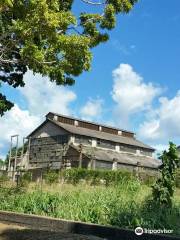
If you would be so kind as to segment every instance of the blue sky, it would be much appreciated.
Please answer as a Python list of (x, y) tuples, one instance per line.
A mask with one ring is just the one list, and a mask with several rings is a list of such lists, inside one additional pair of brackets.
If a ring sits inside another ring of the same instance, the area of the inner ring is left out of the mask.
[[(110, 40), (106, 43), (99, 46), (93, 49), (93, 58), (91, 71), (87, 72), (76, 78), (76, 84), (72, 87), (58, 87), (49, 83), (47, 79), (27, 73), (25, 77), (27, 85), (25, 89), (14, 90), (4, 85), (1, 90), (11, 99), (15, 101), (17, 105), (0, 120), (0, 156), (4, 156), (6, 153), (10, 135), (16, 133), (25, 136), (42, 121), (46, 112), (51, 111), (72, 115), (95, 121), (99, 121), (135, 131), (139, 139), (161, 150), (165, 148), (169, 140), (173, 140), (176, 144), (180, 144), (180, 91), (180, 63), (179, 59), (180, 55), (180, 0), (167, 1), (161, 0), (141, 0), (128, 15), (124, 15), (118, 16), (116, 28), (110, 32)], [(85, 4), (79, 4), (79, 1), (75, 1), (74, 10), (77, 13), (85, 8)]]

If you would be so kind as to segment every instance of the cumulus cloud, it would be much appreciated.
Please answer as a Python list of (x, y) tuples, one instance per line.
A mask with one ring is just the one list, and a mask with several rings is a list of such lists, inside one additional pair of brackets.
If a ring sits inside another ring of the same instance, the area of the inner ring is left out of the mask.
[(130, 115), (144, 111), (149, 109), (153, 101), (162, 91), (161, 87), (154, 86), (151, 82), (147, 83), (145, 83), (143, 78), (137, 73), (133, 70), (132, 66), (128, 64), (120, 64), (118, 68), (113, 71), (113, 80), (114, 80), (112, 93), (112, 97), (115, 103), (116, 103), (115, 108), (115, 113), (121, 120), (121, 124), (126, 125), (130, 116)]
[(89, 99), (86, 103), (80, 110), (81, 117), (88, 120), (98, 119), (101, 115), (102, 114), (102, 110), (103, 100), (98, 98), (96, 99)]
[(157, 140), (161, 141), (164, 140), (168, 141), (178, 137), (180, 136), (180, 91), (178, 91), (175, 97), (171, 99), (166, 98), (168, 97), (163, 97), (159, 98), (159, 108), (152, 110), (151, 110), (150, 114), (147, 114), (147, 120), (146, 120), (140, 125), (139, 134), (141, 136), (145, 139), (153, 141)]
[(47, 78), (43, 77), (42, 76), (38, 74), (34, 75), (29, 71), (25, 76), (25, 87), (19, 90), (23, 96), (26, 100), (28, 105), (28, 109), (32, 114), (37, 115), (43, 115), (49, 111), (52, 111), (64, 114), (68, 114), (67, 115), (71, 113), (71, 110), (68, 105), (76, 99), (76, 94), (72, 91), (67, 88), (68, 87), (58, 86)]
[(27, 106), (26, 110), (22, 109), (20, 106), (16, 105), (0, 119), (0, 151), (2, 156), (9, 146), (10, 136), (13, 135), (18, 134), (22, 137), (26, 136), (36, 127), (43, 121), (45, 114), (51, 111), (57, 112), (63, 114), (72, 114), (72, 111), (70, 107), (71, 102), (75, 101), (76, 97), (75, 93), (67, 88), (62, 86), (57, 86), (55, 83), (51, 82), (46, 78), (40, 76), (39, 74), (33, 75), (32, 72), (28, 72), (25, 76), (25, 82), (26, 84), (24, 88), (20, 88), (16, 91), (20, 91), (23, 100), (25, 100)]
[(6, 149), (10, 147), (9, 143), (10, 141), (10, 136), (13, 135), (19, 134), (22, 137), (27, 136), (27, 134), (31, 132), (40, 122), (40, 118), (33, 115), (32, 116), (28, 110), (24, 110), (20, 109), (18, 105), (16, 105), (7, 113), (6, 113), (4, 117), (0, 118), (0, 148), (2, 149)]

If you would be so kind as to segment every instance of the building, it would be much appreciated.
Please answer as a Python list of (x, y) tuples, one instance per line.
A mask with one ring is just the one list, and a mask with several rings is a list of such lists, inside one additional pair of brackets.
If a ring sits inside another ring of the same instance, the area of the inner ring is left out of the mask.
[(135, 170), (138, 168), (142, 168), (148, 170), (157, 170), (159, 164), (158, 160), (154, 159), (153, 156), (155, 149), (137, 140), (134, 133), (129, 131), (92, 122), (87, 121), (50, 112), (46, 116), (46, 120), (39, 126), (28, 136), (29, 142), (28, 166), (26, 167), (29, 169), (41, 169), (45, 168), (58, 169), (76, 167), (80, 167), (92, 169), (123, 169)]

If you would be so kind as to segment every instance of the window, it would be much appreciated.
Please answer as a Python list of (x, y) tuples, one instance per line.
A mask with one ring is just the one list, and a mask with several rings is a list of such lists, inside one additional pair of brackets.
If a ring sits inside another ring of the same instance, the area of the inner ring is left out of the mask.
[(75, 143), (87, 145), (92, 145), (92, 139), (84, 136), (76, 135), (75, 138)]
[(115, 129), (102, 126), (102, 132), (110, 133), (111, 134), (118, 135), (118, 130)]
[(79, 121), (78, 124), (79, 127), (86, 128), (93, 130), (99, 131), (99, 126), (95, 124), (85, 122), (81, 121)]
[(116, 144), (113, 142), (105, 140), (99, 139), (97, 139), (97, 146), (99, 147), (111, 149), (115, 149)]
[(122, 136), (127, 137), (129, 137), (133, 138), (134, 137), (134, 133), (133, 133), (122, 131)]
[(152, 152), (147, 150), (140, 150), (140, 154), (147, 156), (153, 157), (152, 156)]
[(60, 116), (58, 117), (58, 121), (66, 124), (74, 125), (74, 120), (72, 119)]
[(126, 152), (132, 153), (136, 153), (136, 148), (134, 146), (126, 145), (120, 145), (120, 150)]

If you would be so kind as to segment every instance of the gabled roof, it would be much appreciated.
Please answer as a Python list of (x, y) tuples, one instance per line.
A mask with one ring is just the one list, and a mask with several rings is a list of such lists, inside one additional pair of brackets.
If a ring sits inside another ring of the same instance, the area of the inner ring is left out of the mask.
[(36, 128), (27, 136), (27, 138), (31, 137), (34, 133), (46, 124), (49, 120), (47, 119), (43, 122)]
[(153, 151), (155, 150), (155, 149), (149, 146), (134, 138), (125, 137), (120, 135), (116, 135), (99, 131), (94, 130), (67, 124), (54, 120), (48, 118), (32, 132), (27, 136), (28, 138), (32, 136), (36, 131), (42, 127), (48, 122), (50, 122), (61, 128), (62, 128), (69, 133), (79, 135), (86, 136), (99, 139), (106, 140), (123, 144), (129, 145), (146, 149)]
[(68, 132), (74, 134), (86, 136), (90, 137), (97, 138), (114, 142), (135, 146), (143, 148), (154, 151), (154, 148), (151, 147), (145, 144), (134, 138), (125, 137), (108, 133), (97, 131), (85, 128), (80, 127), (73, 125), (65, 124), (54, 120), (48, 119), (51, 122), (62, 128)]
[[(86, 156), (98, 160), (112, 162), (115, 158), (118, 163), (128, 165), (135, 166), (139, 163), (140, 166), (149, 168), (156, 169), (161, 165), (161, 161), (159, 161), (150, 157), (144, 156), (140, 156), (129, 153), (118, 152), (110, 150), (105, 149), (101, 149), (94, 147), (89, 147), (82, 145), (82, 153)], [(72, 144), (71, 147), (75, 148), (78, 152), (79, 148), (77, 147)]]
[(71, 117), (69, 116), (56, 113), (52, 112), (49, 112), (46, 116), (47, 119), (49, 119), (48, 115), (52, 114), (53, 115), (61, 117), (65, 117), (70, 119), (83, 122), (97, 125), (104, 127), (105, 127), (121, 131), (129, 133), (135, 134), (134, 132), (127, 130), (111, 126), (95, 122), (85, 120), (77, 118), (71, 116)]

